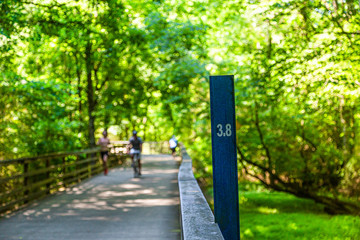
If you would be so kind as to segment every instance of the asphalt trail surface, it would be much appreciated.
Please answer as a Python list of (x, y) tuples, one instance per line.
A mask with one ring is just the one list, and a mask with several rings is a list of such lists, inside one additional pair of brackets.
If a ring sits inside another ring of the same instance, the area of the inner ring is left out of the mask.
[(141, 178), (133, 178), (133, 173), (131, 167), (121, 167), (110, 170), (108, 176), (98, 175), (76, 186), (38, 201), (23, 209), (0, 219), (0, 240), (85, 240), (100, 240), (145, 239), (149, 240), (174, 239), (180, 239), (179, 206), (179, 196), (177, 179), (178, 167), (177, 162), (173, 160), (171, 155), (143, 155), (143, 169)]

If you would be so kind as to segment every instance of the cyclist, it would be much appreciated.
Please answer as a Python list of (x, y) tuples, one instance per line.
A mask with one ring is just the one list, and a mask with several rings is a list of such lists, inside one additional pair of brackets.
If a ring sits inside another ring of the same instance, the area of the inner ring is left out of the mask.
[(129, 141), (130, 143), (130, 154), (132, 162), (133, 164), (134, 158), (134, 154), (140, 154), (138, 155), (139, 171), (139, 175), (141, 175), (141, 159), (142, 145), (143, 143), (141, 138), (137, 136), (137, 132), (135, 129), (133, 132), (133, 136), (131, 137)]
[(175, 159), (176, 152), (176, 148), (178, 144), (178, 142), (176, 138), (175, 139), (175, 135), (173, 135), (171, 139), (169, 141), (169, 146), (172, 152), (172, 155)]
[(97, 143), (97, 145), (100, 145), (101, 149), (101, 157), (103, 164), (104, 171), (104, 175), (107, 175), (108, 173), (107, 161), (108, 159), (109, 154), (108, 151), (108, 145), (110, 144), (110, 140), (107, 137), (107, 132), (105, 129), (103, 132), (103, 138), (100, 138)]

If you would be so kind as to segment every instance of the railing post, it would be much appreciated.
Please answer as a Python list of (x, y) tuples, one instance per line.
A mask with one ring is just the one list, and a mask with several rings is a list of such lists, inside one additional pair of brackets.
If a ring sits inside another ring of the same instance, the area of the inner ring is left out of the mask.
[(111, 156), (111, 152), (113, 148), (110, 148), (109, 150), (108, 157), (107, 168), (113, 167), (112, 166), (112, 161), (111, 158), (113, 158), (109, 156)]
[[(25, 188), (28, 187), (29, 183), (29, 176), (28, 178), (27, 174), (29, 170), (29, 163), (25, 161), (23, 167), (23, 171), (25, 176), (23, 182), (23, 184)], [(25, 204), (28, 203), (28, 199), (27, 199), (29, 192), (29, 191), (27, 188), (24, 192), (24, 198), (26, 198), (24, 202)]]
[(63, 180), (62, 178), (63, 183), (63, 187), (66, 188), (66, 183), (65, 179), (66, 171), (66, 157), (65, 155), (62, 159), (63, 168), (62, 170), (63, 174), (62, 172), (63, 176)]
[(88, 169), (88, 177), (90, 178), (92, 175), (92, 161), (88, 161), (87, 163)]
[[(48, 169), (50, 166), (50, 159), (48, 159), (50, 158), (46, 159), (46, 169), (47, 167), (46, 175), (46, 179), (49, 179), (50, 177), (50, 170)], [(46, 194), (50, 194), (50, 184), (51, 186), (50, 182), (46, 184), (46, 190), (47, 188), (46, 193)]]
[(77, 171), (79, 167), (78, 168), (78, 163), (80, 158), (78, 154), (76, 158), (75, 171), (75, 177), (77, 177), (77, 181), (78, 183), (81, 182), (81, 178), (80, 180), (79, 175)]

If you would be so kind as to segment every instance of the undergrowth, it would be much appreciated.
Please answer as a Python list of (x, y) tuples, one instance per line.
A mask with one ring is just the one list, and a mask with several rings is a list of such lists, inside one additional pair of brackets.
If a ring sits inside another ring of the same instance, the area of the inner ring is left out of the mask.
[[(351, 240), (360, 239), (360, 217), (344, 215), (329, 215), (324, 212), (322, 205), (318, 204), (311, 200), (298, 198), (289, 194), (271, 191), (265, 189), (257, 184), (249, 183), (241, 183), (239, 187), (240, 219), (240, 234), (242, 240), (249, 239), (265, 239), (278, 240), (291, 239), (314, 240), (320, 239), (333, 240)], [(206, 195), (212, 195), (212, 191), (209, 189)], [(209, 201), (209, 202), (213, 209), (213, 202)]]

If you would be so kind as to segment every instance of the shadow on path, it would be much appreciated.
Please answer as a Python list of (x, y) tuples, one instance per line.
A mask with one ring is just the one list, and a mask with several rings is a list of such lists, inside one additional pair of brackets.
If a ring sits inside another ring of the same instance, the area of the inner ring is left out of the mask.
[(110, 171), (108, 176), (99, 175), (63, 192), (51, 196), (9, 216), (0, 220), (0, 239), (9, 240), (16, 239), (31, 240), (70, 239), (83, 240), (144, 239), (180, 239), (179, 212), (179, 198), (177, 178), (178, 164), (168, 155), (143, 155), (143, 169), (141, 178), (133, 178), (132, 168), (117, 168)]

